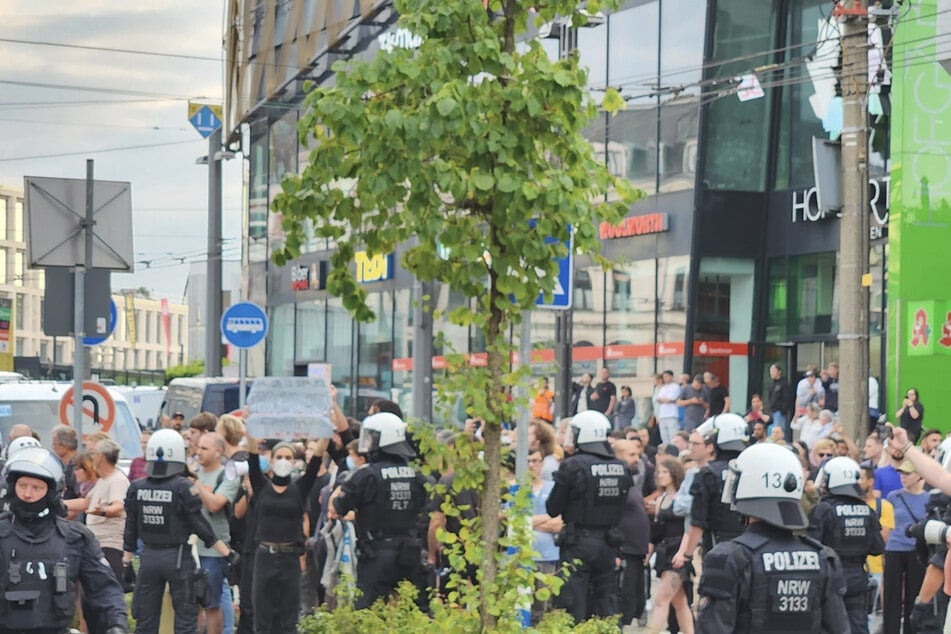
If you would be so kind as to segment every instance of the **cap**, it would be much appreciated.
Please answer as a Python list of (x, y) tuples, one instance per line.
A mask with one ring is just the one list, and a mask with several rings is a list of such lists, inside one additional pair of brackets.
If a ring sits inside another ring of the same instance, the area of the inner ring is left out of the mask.
[(816, 373), (812, 370), (807, 370), (804, 375), (805, 377), (809, 377), (816, 376)]
[(911, 462), (906, 460), (897, 468), (897, 471), (907, 474), (917, 473), (915, 466)]
[(183, 413), (179, 411), (176, 411), (172, 416), (172, 418), (179, 418), (184, 419), (185, 417)]

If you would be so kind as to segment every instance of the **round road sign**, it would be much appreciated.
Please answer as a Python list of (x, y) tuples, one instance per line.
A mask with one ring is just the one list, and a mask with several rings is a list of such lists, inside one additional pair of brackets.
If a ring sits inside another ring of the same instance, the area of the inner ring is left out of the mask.
[[(83, 430), (88, 430), (90, 425), (99, 426), (98, 431), (109, 432), (116, 418), (116, 409), (114, 401), (107, 388), (100, 384), (92, 381), (84, 381), (82, 394)], [(60, 401), (59, 414), (60, 421), (65, 425), (75, 426), (73, 421), (74, 403), (74, 388), (70, 387), (64, 394)]]
[(96, 335), (83, 337), (83, 344), (86, 346), (93, 346), (103, 343), (114, 331), (118, 319), (116, 302), (110, 298), (110, 307), (108, 321), (105, 333)]
[(268, 328), (268, 319), (263, 309), (251, 302), (239, 302), (229, 307), (222, 316), (220, 324), (222, 335), (232, 345), (238, 348), (250, 348), (258, 344), (265, 338)]

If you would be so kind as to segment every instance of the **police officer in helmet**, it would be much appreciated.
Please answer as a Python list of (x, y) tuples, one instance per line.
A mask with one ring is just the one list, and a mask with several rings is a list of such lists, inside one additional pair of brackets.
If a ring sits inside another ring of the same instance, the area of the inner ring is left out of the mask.
[(422, 582), (421, 545), (417, 528), (419, 515), (427, 502), (423, 476), (407, 463), (417, 455), (406, 438), (406, 425), (398, 415), (386, 411), (369, 415), (362, 423), (358, 446), (359, 453), (368, 455), (369, 464), (355, 471), (333, 495), (328, 515), (332, 519), (355, 510), (358, 554), (357, 587), (362, 593), (355, 602), (356, 609), (368, 608), (379, 598), (386, 598), (402, 580), (408, 580), (420, 586)]
[(724, 473), (728, 471), (729, 462), (735, 458), (747, 447), (749, 439), (748, 423), (737, 414), (725, 413), (710, 418), (695, 430), (703, 436), (705, 444), (714, 447), (715, 453), (713, 459), (696, 473), (689, 492), (692, 497), (689, 529), (684, 535), (680, 550), (673, 558), (674, 567), (679, 568), (692, 558), (698, 544), (702, 544), (704, 553), (709, 552), (717, 543), (729, 540), (739, 535), (745, 529), (746, 519), (722, 501)]
[(807, 528), (808, 522), (799, 504), (805, 485), (801, 463), (791, 451), (779, 445), (761, 443), (744, 450), (730, 465), (723, 496), (750, 520), (748, 528), (737, 538), (717, 544), (703, 559), (703, 570), (698, 589), (700, 598), (696, 632), (704, 634), (739, 633), (843, 633), (849, 631), (849, 623), (843, 600), (845, 585), (838, 558), (832, 550), (812, 538), (796, 536), (792, 531)]
[(216, 537), (211, 527), (201, 513), (202, 503), (197, 491), (186, 476), (186, 445), (181, 435), (172, 428), (154, 432), (146, 445), (147, 477), (131, 482), (125, 501), (126, 521), (124, 536), (123, 564), (130, 565), (139, 538), (144, 543), (132, 606), (133, 616), (137, 619), (136, 632), (146, 634), (158, 633), (165, 587), (167, 583), (175, 612), (175, 634), (195, 634), (197, 630), (198, 608), (193, 577), (196, 566), (190, 548), (185, 544), (193, 532), (208, 548), (213, 548), (232, 563), (238, 556)]
[(59, 514), (64, 477), (61, 464), (54, 454), (40, 447), (23, 448), (10, 457), (4, 469), (9, 510), (0, 515), (0, 605), (0, 632), (62, 633), (69, 628), (74, 618), (77, 595), (77, 582), (81, 584), (83, 593), (99, 610), (97, 614), (106, 634), (124, 634), (127, 630), (127, 618), (123, 592), (96, 539), (84, 525), (68, 521)]
[[(606, 617), (618, 614), (615, 569), (615, 559), (623, 539), (619, 527), (623, 507), (633, 480), (628, 466), (616, 458), (607, 440), (611, 422), (601, 412), (586, 410), (573, 417), (570, 423), (576, 453), (564, 459), (553, 477), (555, 483), (546, 504), (547, 513), (553, 517), (561, 516), (565, 525), (558, 537), (561, 563), (572, 565), (570, 574), (556, 600), (556, 606), (565, 609), (580, 623), (590, 614)], [(580, 560), (576, 567), (569, 562)]]
[(859, 486), (860, 468), (855, 461), (847, 457), (835, 457), (824, 462), (816, 476), (816, 485), (822, 496), (819, 502), (809, 513), (809, 535), (836, 552), (840, 559), (846, 584), (845, 605), (851, 624), (851, 634), (868, 633), (867, 605), (868, 575), (865, 568), (867, 555), (881, 555), (884, 551), (884, 542), (878, 517), (866, 502), (864, 493)]

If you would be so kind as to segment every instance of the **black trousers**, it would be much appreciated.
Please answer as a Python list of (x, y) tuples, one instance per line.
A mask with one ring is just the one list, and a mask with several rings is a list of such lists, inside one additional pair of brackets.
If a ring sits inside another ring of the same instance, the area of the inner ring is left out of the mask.
[(243, 551), (240, 563), (239, 593), (240, 597), (240, 613), (236, 629), (237, 634), (254, 634), (254, 612), (253, 589), (255, 550)]
[(621, 557), (624, 563), (618, 591), (618, 606), (622, 615), (622, 625), (629, 625), (632, 620), (640, 618), (643, 614), (646, 600), (645, 589), (647, 580), (644, 563), (644, 555), (622, 553)]
[(846, 583), (846, 593), (843, 597), (851, 628), (851, 634), (868, 634), (868, 576), (863, 565), (843, 565), (843, 573)]
[(144, 546), (141, 553), (136, 586), (133, 597), (132, 608), (133, 616), (136, 620), (136, 634), (156, 634), (159, 630), (164, 592), (167, 583), (174, 608), (174, 634), (197, 634), (198, 606), (189, 595), (188, 589), (191, 585), (187, 578), (196, 570), (194, 560), (184, 545), (177, 548), (152, 548)]
[(300, 582), (301, 576), (299, 556), (296, 552), (284, 553), (272, 553), (259, 549), (255, 554), (253, 585), (253, 617), (255, 634), (296, 634), (300, 608)]
[(413, 537), (379, 539), (363, 545), (358, 539), (359, 557), (357, 563), (357, 588), (363, 593), (356, 600), (354, 605), (355, 609), (363, 609), (371, 606), (377, 599), (388, 597), (396, 588), (400, 581), (408, 580), (421, 590), (419, 603), (422, 609), (425, 605), (426, 599), (423, 589), (424, 583), (419, 541)]
[[(884, 561), (883, 588), (883, 634), (899, 634), (901, 620), (904, 615), (906, 625), (904, 630), (906, 634), (912, 633), (914, 629), (908, 626), (908, 620), (914, 605), (914, 601), (920, 589), (924, 576), (925, 568), (917, 557), (915, 551), (886, 551)], [(904, 605), (902, 601), (903, 594), (905, 598)]]
[[(589, 614), (602, 617), (611, 617), (617, 614), (617, 595), (615, 571), (615, 557), (618, 549), (608, 546), (604, 539), (590, 535), (582, 535), (576, 544), (569, 546), (562, 546), (560, 551), (561, 565), (570, 569), (570, 574), (555, 602), (556, 607), (564, 609), (573, 616), (576, 622), (583, 622)], [(576, 567), (573, 563), (575, 558), (581, 561)], [(589, 590), (592, 604), (588, 605)]]

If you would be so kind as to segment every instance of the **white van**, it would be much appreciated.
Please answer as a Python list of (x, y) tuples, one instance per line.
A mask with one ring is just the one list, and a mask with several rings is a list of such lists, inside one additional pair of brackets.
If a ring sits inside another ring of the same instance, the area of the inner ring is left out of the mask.
[(116, 386), (113, 391), (121, 393), (128, 402), (140, 427), (154, 429), (160, 427), (160, 414), (162, 406), (166, 398), (167, 389), (163, 386)]
[[(60, 382), (23, 382), (19, 383), (0, 383), (0, 432), (4, 444), (6, 444), (10, 429), (17, 424), (29, 425), (40, 437), (40, 441), (44, 447), (51, 448), (51, 429), (60, 423), (59, 416), (60, 400), (73, 384)], [(115, 420), (109, 432), (111, 437), (120, 445), (120, 466), (126, 466), (134, 458), (142, 455), (141, 442), (141, 433), (127, 399), (115, 387), (108, 387), (116, 408)], [(85, 434), (92, 431), (84, 429)]]

